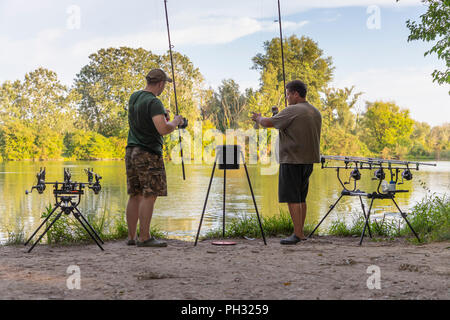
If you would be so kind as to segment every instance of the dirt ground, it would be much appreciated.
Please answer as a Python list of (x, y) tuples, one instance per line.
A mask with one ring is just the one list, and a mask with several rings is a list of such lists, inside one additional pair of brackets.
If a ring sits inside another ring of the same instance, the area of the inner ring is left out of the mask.
[[(236, 247), (214, 247), (209, 240), (202, 242), (195, 248), (192, 243), (169, 239), (169, 247), (162, 249), (127, 247), (123, 241), (109, 242), (104, 246), (106, 251), (102, 253), (96, 245), (61, 247), (39, 246), (29, 255), (23, 247), (0, 247), (0, 299), (43, 299), (92, 300), (102, 299), (195, 300), (254, 300), (379, 299), (450, 299), (450, 242), (414, 245), (402, 240), (377, 242), (367, 241), (360, 247), (357, 238), (318, 237), (301, 243), (295, 246), (281, 246), (278, 239), (269, 239), (267, 247), (259, 240), (250, 241), (240, 238)], [(81, 288), (69, 290), (67, 285), (69, 265), (80, 267)], [(372, 284), (378, 274), (371, 274), (369, 266), (379, 266), (380, 289), (368, 289), (368, 283)]]

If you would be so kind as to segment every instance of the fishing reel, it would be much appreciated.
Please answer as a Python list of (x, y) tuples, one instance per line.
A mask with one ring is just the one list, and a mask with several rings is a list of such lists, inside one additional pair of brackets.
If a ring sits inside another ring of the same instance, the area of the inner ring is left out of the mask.
[(371, 179), (373, 180), (384, 180), (386, 176), (385, 172), (384, 172), (383, 168), (379, 168), (381, 169), (376, 170), (374, 174), (375, 176), (376, 177)]
[[(102, 188), (100, 182), (100, 180), (103, 178), (97, 174), (93, 172), (93, 169), (85, 169), (85, 173), (88, 175), (88, 179), (89, 189), (93, 190), (94, 194), (97, 195), (99, 194)], [(95, 178), (95, 184), (94, 181), (94, 176)]]
[(31, 192), (27, 190), (25, 191), (26, 195), (27, 195), (33, 192), (34, 188), (35, 189), (37, 190), (39, 194), (43, 194), (46, 189), (46, 185), (45, 181), (46, 177), (46, 170), (45, 168), (41, 168), (39, 173), (37, 175), (37, 185), (32, 187)]
[(184, 118), (183, 119), (183, 124), (178, 127), (183, 130), (187, 128), (188, 126), (188, 119)]
[(356, 181), (362, 180), (361, 179), (361, 173), (358, 168), (354, 169), (350, 174), (349, 181), (345, 183), (345, 185), (350, 184), (350, 183), (352, 179)]
[[(182, 124), (178, 127), (183, 130), (187, 128), (188, 126), (188, 119), (187, 119), (183, 117), (183, 124)], [(166, 121), (170, 121), (170, 116), (168, 112), (167, 113), (166, 111), (165, 116)]]
[(277, 106), (273, 106), (272, 108), (272, 112), (273, 116), (275, 116), (279, 114), (279, 108)]
[(405, 169), (402, 173), (402, 182), (398, 184), (404, 184), (404, 180), (409, 181), (410, 181), (414, 178), (413, 177), (412, 173), (409, 168)]

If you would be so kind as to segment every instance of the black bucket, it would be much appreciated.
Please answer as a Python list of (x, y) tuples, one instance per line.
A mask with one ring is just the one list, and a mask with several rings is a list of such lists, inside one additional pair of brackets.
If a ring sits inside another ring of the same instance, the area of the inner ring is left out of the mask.
[(216, 149), (216, 155), (218, 156), (219, 170), (236, 170), (240, 169), (241, 157), (241, 146), (237, 145), (226, 145), (222, 146), (218, 146)]

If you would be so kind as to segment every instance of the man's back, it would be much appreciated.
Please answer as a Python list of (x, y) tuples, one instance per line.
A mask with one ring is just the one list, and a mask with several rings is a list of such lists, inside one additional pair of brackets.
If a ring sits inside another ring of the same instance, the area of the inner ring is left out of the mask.
[(161, 101), (150, 92), (144, 91), (138, 91), (131, 96), (129, 103), (129, 123), (130, 129), (128, 139), (128, 147), (138, 146), (147, 151), (158, 155), (162, 155), (163, 137), (158, 132), (153, 121), (153, 117), (166, 114)]
[(276, 128), (280, 130), (280, 163), (289, 164), (311, 164), (320, 162), (320, 143), (322, 123), (322, 117), (319, 111), (309, 103), (305, 102), (296, 105), (292, 105), (285, 109), (276, 116), (272, 118), (273, 123)]

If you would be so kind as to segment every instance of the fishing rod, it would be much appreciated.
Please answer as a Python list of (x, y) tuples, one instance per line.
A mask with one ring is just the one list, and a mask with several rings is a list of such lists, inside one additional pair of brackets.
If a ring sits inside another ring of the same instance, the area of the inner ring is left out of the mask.
[(285, 106), (287, 109), (288, 104), (286, 92), (286, 81), (285, 62), (284, 54), (283, 37), (282, 20), (281, 9), (281, 5), (280, 0), (278, 0), (278, 7), (279, 21), (278, 19), (280, 30), (280, 35), (281, 51), (282, 59), (283, 75), (283, 79), (284, 87), (283, 88), (285, 100)]
[[(176, 83), (175, 76), (175, 69), (174, 65), (173, 52), (172, 53), (173, 46), (171, 40), (171, 38), (169, 20), (167, 5), (168, 0), (164, 0), (165, 10), (166, 19), (169, 44), (169, 48), (171, 63), (174, 92), (175, 100), (176, 111), (176, 115), (179, 115), (179, 111), (177, 95)], [(179, 137), (180, 149), (180, 153), (182, 161), (183, 180), (186, 180), (185, 168), (183, 152), (182, 143), (181, 129), (182, 128), (178, 127)]]

